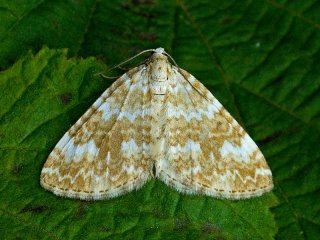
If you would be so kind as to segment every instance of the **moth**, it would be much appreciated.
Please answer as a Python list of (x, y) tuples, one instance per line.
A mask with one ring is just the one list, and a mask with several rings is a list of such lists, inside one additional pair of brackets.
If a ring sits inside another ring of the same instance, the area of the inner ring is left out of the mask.
[(161, 48), (146, 51), (152, 51), (152, 56), (142, 64), (128, 71), (115, 81), (65, 134), (55, 147), (44, 164), (40, 178), (41, 186), (59, 196), (89, 200), (109, 199), (140, 188), (151, 178), (158, 178), (171, 187), (182, 193), (206, 195), (219, 198), (234, 199), (243, 199), (258, 196), (273, 189), (272, 173), (263, 155), (253, 140), (212, 94), (192, 75), (169, 61), (171, 57)]

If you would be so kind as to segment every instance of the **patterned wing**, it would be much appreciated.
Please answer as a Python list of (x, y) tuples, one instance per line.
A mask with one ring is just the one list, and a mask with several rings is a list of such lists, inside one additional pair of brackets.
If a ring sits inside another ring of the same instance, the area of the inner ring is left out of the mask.
[(144, 129), (148, 127), (144, 120), (147, 111), (146, 106), (149, 98), (148, 83), (144, 69), (138, 67), (131, 70), (120, 78), (110, 87), (102, 95), (62, 138), (49, 156), (42, 170), (40, 182), (42, 186), (58, 195), (75, 198), (86, 199), (102, 199), (114, 197), (140, 187), (149, 179), (152, 168), (150, 164), (148, 153), (148, 132)]
[(269, 191), (273, 188), (272, 175), (264, 157), (254, 142), (244, 130), (230, 115), (207, 89), (191, 75), (182, 69), (174, 68), (173, 78), (170, 85), (167, 107), (166, 148), (165, 156), (158, 165), (158, 177), (168, 184), (180, 191), (190, 193), (199, 193), (222, 198), (235, 199), (249, 198), (254, 196), (258, 196), (265, 192)]

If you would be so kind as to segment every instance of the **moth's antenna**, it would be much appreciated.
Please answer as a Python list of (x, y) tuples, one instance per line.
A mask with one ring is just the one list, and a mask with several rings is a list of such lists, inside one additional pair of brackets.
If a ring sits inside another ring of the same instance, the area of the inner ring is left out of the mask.
[(175, 61), (171, 56), (171, 54), (170, 56), (167, 52), (163, 52), (166, 54), (164, 55), (167, 55), (177, 68), (178, 67), (179, 67)]
[[(147, 52), (150, 52), (155, 50), (153, 49), (149, 49), (145, 50), (141, 52), (126, 60), (118, 64), (113, 67), (112, 66), (109, 70), (108, 68), (108, 72), (114, 69), (119, 67), (128, 62), (141, 55)], [(99, 75), (107, 79), (113, 79), (117, 77), (109, 77), (105, 76), (102, 72), (98, 73), (95, 75)]]
[[(126, 60), (120, 63), (109, 69), (107, 70), (110, 71), (121, 66), (126, 63), (143, 54), (149, 52), (158, 52), (160, 49), (160, 53), (162, 53), (169, 57), (172, 62), (173, 62), (176, 67), (178, 67), (178, 66), (174, 59), (166, 52), (165, 52), (163, 48), (160, 48), (156, 49), (148, 49), (141, 52)], [(105, 78), (111, 78), (109, 77), (105, 76), (103, 73), (99, 73), (96, 75), (100, 75)], [(110, 77), (112, 78), (114, 77)]]
[(128, 59), (123, 62), (122, 62), (119, 64), (115, 66), (108, 70), (111, 70), (119, 67), (128, 62), (141, 55), (147, 52), (152, 52), (155, 50), (153, 49), (147, 49), (149, 50), (145, 50), (139, 53)]

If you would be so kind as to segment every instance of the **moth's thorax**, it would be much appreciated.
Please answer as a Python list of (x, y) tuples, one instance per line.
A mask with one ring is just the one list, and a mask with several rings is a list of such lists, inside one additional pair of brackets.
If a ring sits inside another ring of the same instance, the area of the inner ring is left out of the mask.
[(148, 69), (148, 73), (150, 77), (150, 81), (151, 89), (152, 93), (157, 95), (157, 94), (161, 95), (166, 93), (168, 82), (169, 81), (172, 70), (171, 65), (167, 58), (167, 56), (160, 52), (155, 52), (151, 57), (147, 67)]

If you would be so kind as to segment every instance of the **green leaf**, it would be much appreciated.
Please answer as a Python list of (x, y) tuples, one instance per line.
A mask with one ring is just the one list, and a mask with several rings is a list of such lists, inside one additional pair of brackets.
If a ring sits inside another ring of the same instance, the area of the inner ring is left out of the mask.
[[(318, 66), (320, 43), (320, 2), (311, 0), (301, 1), (260, 0), (256, 1), (151, 1), (147, 0), (131, 1), (52, 1), (38, 0), (17, 2), (1, 0), (0, 5), (0, 68), (7, 69), (0, 74), (0, 237), (7, 239), (202, 239), (317, 239), (320, 234), (319, 202), (320, 196), (320, 154), (317, 148), (320, 140), (320, 70)], [(43, 190), (39, 184), (39, 175), (45, 159), (66, 130), (76, 121), (111, 82), (100, 78), (95, 74), (107, 68), (100, 60), (112, 66), (143, 50), (163, 46), (174, 58), (179, 65), (194, 75), (207, 86), (249, 133), (261, 148), (273, 172), (278, 206), (273, 193), (257, 198), (235, 202), (200, 196), (188, 196), (180, 194), (158, 181), (151, 181), (140, 190), (115, 199), (96, 202), (86, 202), (61, 198)], [(73, 56), (90, 57), (85, 59), (68, 58)]]
[[(0, 210), (5, 220), (9, 219), (16, 224), (6, 225), (13, 232), (5, 235), (9, 238), (13, 236), (23, 237), (26, 230), (32, 236), (45, 236), (49, 239), (54, 238), (79, 238), (84, 236), (89, 239), (108, 237), (115, 239), (123, 239), (133, 235), (135, 239), (152, 238), (156, 239), (214, 237), (231, 238), (235, 236), (242, 238), (270, 238), (274, 234), (275, 226), (272, 214), (268, 211), (268, 207), (275, 205), (275, 199), (270, 194), (260, 198), (236, 202), (217, 200), (209, 197), (195, 196), (184, 196), (157, 181), (151, 181), (143, 189), (112, 200), (96, 202), (85, 202), (60, 198), (46, 191), (39, 186), (39, 174), (46, 157), (62, 134), (68, 129), (110, 82), (98, 78), (96, 73), (100, 72), (103, 67), (92, 58), (84, 60), (66, 59), (66, 51), (46, 49), (41, 50), (37, 55), (28, 54), (11, 68), (0, 75), (1, 87), (6, 94), (0, 100), (1, 106), (5, 106), (1, 112), (0, 130), (2, 134), (0, 142), (1, 164), (1, 203)], [(72, 224), (72, 228), (63, 227)]]

